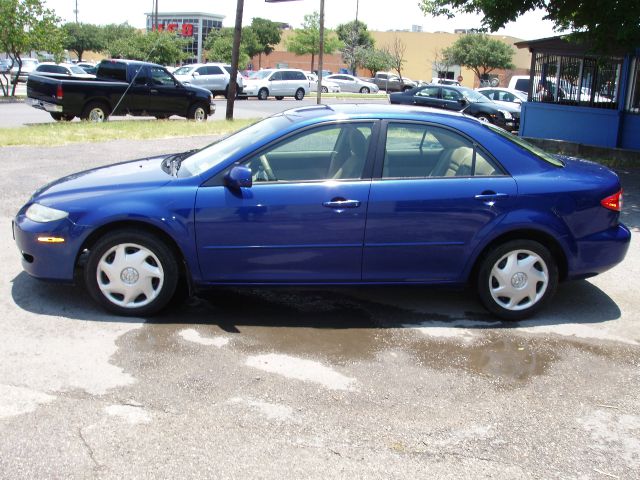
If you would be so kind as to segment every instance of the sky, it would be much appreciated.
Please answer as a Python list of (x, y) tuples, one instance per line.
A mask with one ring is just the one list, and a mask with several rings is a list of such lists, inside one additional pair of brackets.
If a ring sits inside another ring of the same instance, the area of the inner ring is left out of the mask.
[[(481, 17), (473, 15), (462, 15), (448, 21), (445, 17), (425, 17), (418, 6), (419, 0), (325, 0), (325, 25), (329, 28), (354, 20), (358, 4), (358, 19), (367, 24), (369, 30), (377, 30), (381, 31), (411, 29), (412, 25), (422, 26), (424, 31), (431, 32), (441, 31), (452, 32), (458, 28), (478, 28), (481, 24)], [(45, 0), (46, 5), (65, 21), (75, 21), (74, 10), (77, 2), (79, 21), (85, 23), (102, 24), (127, 22), (134, 27), (144, 28), (147, 14), (152, 10), (153, 0)], [(295, 28), (302, 24), (304, 15), (319, 10), (320, 0), (302, 0), (279, 3), (267, 3), (263, 0), (244, 0), (243, 24), (250, 24), (253, 17), (259, 17), (290, 24)], [(236, 0), (159, 0), (159, 12), (200, 12), (224, 15), (223, 26), (228, 27), (235, 24)], [(552, 23), (542, 20), (543, 13), (538, 11), (530, 13), (507, 25), (497, 33), (527, 40), (547, 37), (555, 35)]]

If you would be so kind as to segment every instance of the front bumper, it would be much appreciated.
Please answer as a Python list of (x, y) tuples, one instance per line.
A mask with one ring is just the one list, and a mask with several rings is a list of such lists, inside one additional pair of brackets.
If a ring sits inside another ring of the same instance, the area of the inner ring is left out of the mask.
[[(21, 255), (22, 266), (26, 273), (36, 278), (64, 282), (72, 282), (74, 278), (74, 273), (78, 252), (86, 236), (86, 228), (77, 226), (67, 218), (56, 222), (40, 223), (29, 220), (24, 214), (20, 213), (12, 222), (13, 236)], [(65, 239), (63, 243), (45, 243), (38, 240), (39, 237), (57, 237)]]

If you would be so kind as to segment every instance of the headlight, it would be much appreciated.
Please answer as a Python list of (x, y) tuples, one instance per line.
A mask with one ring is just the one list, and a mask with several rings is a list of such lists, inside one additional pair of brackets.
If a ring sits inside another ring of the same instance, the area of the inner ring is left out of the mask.
[(70, 213), (60, 210), (41, 205), (36, 202), (29, 207), (25, 213), (26, 217), (35, 222), (42, 223), (46, 223), (55, 221), (63, 219), (67, 217)]
[(499, 110), (500, 113), (502, 113), (505, 119), (509, 120), (513, 118), (511, 113), (505, 110)]

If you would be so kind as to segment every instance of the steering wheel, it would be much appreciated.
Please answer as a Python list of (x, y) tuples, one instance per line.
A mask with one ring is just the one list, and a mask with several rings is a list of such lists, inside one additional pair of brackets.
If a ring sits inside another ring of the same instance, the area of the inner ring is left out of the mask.
[(268, 181), (277, 181), (277, 179), (273, 172), (273, 171), (266, 156), (266, 155), (263, 154), (259, 156), (259, 160), (262, 167), (267, 177)]

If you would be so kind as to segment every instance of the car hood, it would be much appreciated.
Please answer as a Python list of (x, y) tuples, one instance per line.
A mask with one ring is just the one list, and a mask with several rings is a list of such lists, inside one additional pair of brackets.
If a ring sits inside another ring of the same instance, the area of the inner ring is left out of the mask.
[(161, 156), (126, 162), (80, 172), (56, 180), (42, 187), (33, 194), (31, 201), (42, 203), (46, 205), (55, 199), (70, 199), (84, 196), (88, 194), (94, 196), (112, 194), (125, 190), (155, 188), (163, 185), (169, 182), (174, 178), (162, 169), (162, 161), (168, 156)]

